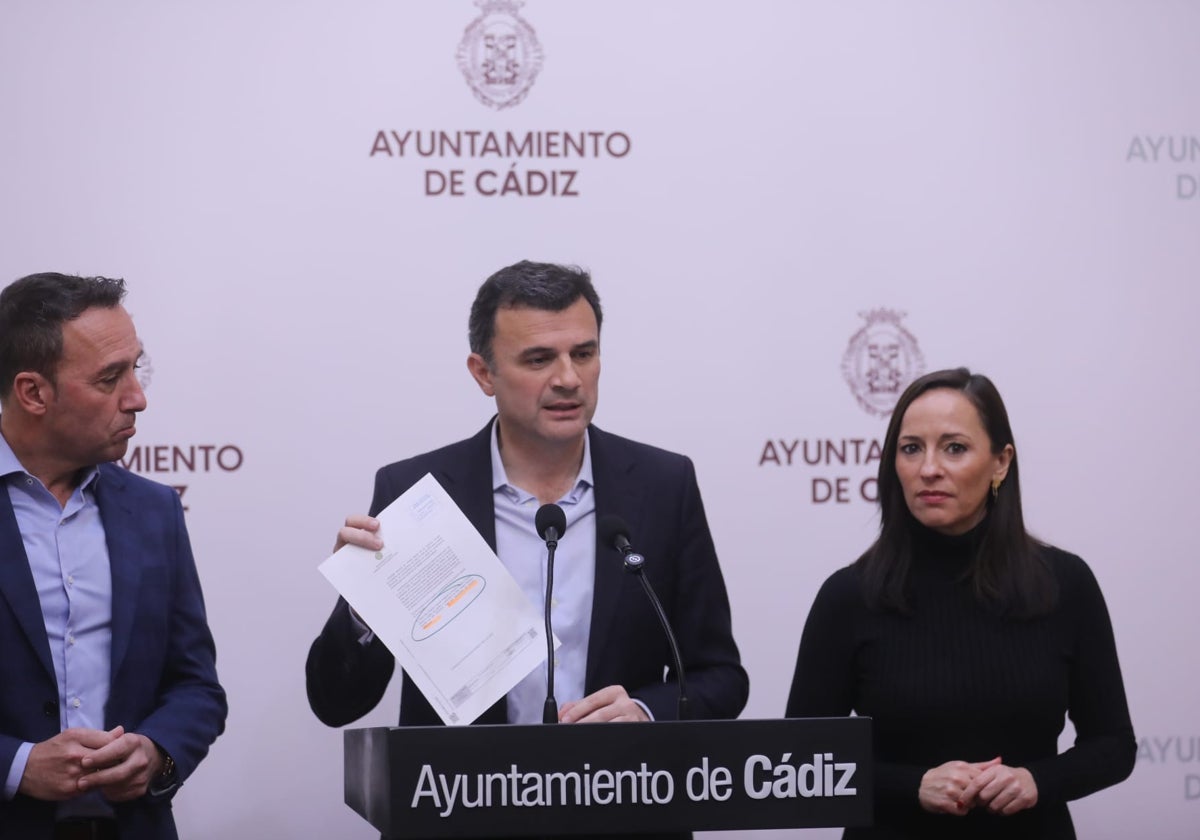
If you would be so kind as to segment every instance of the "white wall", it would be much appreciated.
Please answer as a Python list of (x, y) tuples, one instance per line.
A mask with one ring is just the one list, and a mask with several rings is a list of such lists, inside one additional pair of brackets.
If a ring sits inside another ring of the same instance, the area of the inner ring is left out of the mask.
[[(341, 734), (317, 723), (305, 704), (302, 662), (335, 597), (316, 570), (345, 514), (366, 508), (376, 466), (473, 433), (492, 410), (465, 373), (467, 307), (484, 276), (522, 257), (589, 266), (605, 303), (603, 395), (598, 424), (691, 455), (696, 461), (753, 689), (746, 717), (781, 715), (803, 618), (820, 581), (870, 542), (877, 520), (868, 502), (813, 503), (812, 479), (846, 477), (854, 488), (876, 465), (760, 466), (766, 441), (876, 439), (886, 422), (860, 408), (842, 374), (843, 356), (870, 309), (898, 310), (928, 369), (966, 364), (992, 376), (1007, 400), (1020, 448), (1028, 518), (1038, 535), (1084, 556), (1098, 574), (1113, 615), (1135, 726), (1145, 745), (1132, 779), (1073, 806), (1081, 837), (1194, 837), (1200, 800), (1197, 568), (1192, 527), (1198, 500), (1196, 272), (1200, 259), (1200, 121), (1196, 109), (1200, 5), (1175, 2), (671, 2), (529, 0), (520, 11), (544, 50), (544, 67), (522, 103), (500, 111), (476, 101), (455, 61), (460, 38), (481, 10), (465, 0), (191, 2), (7, 0), (0, 9), (0, 282), (43, 269), (123, 276), (153, 370), (136, 445), (237, 447), (241, 468), (153, 473), (184, 492), (231, 709), (228, 730), (175, 803), (186, 837), (375, 837), (341, 802)], [(478, 170), (509, 171), (511, 159), (370, 155), (379, 131), (622, 131), (631, 147), (623, 157), (517, 160), (515, 170), (574, 170), (574, 196), (480, 196), (469, 189)], [(425, 169), (467, 171), (467, 196), (425, 196)], [(393, 692), (362, 725), (392, 724), (398, 700)]]

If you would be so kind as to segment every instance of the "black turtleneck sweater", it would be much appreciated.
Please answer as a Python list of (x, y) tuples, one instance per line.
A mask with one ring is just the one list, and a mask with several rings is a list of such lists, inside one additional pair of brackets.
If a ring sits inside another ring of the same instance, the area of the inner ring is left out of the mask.
[[(876, 828), (846, 830), (845, 838), (1075, 838), (1066, 803), (1123, 780), (1132, 771), (1136, 749), (1108, 612), (1097, 582), (1083, 559), (1049, 546), (1040, 548), (1060, 586), (1059, 604), (1050, 614), (1029, 620), (1004, 619), (980, 604), (965, 577), (974, 552), (974, 534), (946, 538), (923, 528), (917, 538), (908, 587), (912, 616), (867, 609), (857, 571), (852, 565), (833, 574), (820, 589), (805, 625), (787, 707), (790, 717), (844, 716), (852, 712), (873, 718), (876, 765)], [(1013, 816), (993, 816), (980, 807), (963, 816), (929, 814), (919, 806), (919, 784), (926, 770), (952, 760), (983, 762), (998, 756), (1005, 765), (1030, 769), (1038, 788), (1038, 805)], [(1056, 744), (1068, 713), (1078, 733), (1073, 747), (1060, 754)]]

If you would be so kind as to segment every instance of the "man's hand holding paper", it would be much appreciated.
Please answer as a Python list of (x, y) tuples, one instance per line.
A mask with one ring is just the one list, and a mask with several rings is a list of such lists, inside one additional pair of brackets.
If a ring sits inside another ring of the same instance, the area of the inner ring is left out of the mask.
[(491, 549), (433, 477), (427, 475), (375, 517), (350, 516), (339, 532), (335, 553), (319, 567), (360, 618), (387, 647), (447, 724), (469, 724), (545, 660), (545, 640), (539, 609), (529, 602)]

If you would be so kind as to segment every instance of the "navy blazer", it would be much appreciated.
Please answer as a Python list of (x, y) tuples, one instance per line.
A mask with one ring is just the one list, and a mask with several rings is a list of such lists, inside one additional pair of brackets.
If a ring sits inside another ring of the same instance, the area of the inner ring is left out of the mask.
[[(589, 430), (597, 518), (614, 513), (630, 524), (632, 542), (647, 559), (645, 569), (677, 636), (687, 678), (690, 716), (694, 719), (736, 718), (748, 698), (748, 679), (732, 636), (729, 603), (690, 459), (613, 435), (591, 426)], [(647, 706), (658, 721), (676, 719), (678, 690), (669, 647), (641, 585), (625, 571), (621, 556), (613, 547), (600, 543), (598, 534), (591, 624), (584, 690), (587, 695), (609, 685), (620, 685)], [(394, 657), (377, 638), (364, 647), (345, 601), (341, 599), (310, 650), (306, 666), (307, 696), (316, 716), (331, 727), (345, 725), (368, 713), (381, 700), (394, 671)], [(494, 551), (496, 546), (489, 424), (472, 438), (378, 470), (370, 514), (375, 515), (427, 473), (432, 473)], [(400, 725), (440, 725), (442, 721), (418, 689), (405, 683), (401, 695)], [(502, 697), (476, 723), (503, 724), (507, 721), (506, 702)], [(682, 840), (692, 835), (685, 833), (644, 835), (662, 840)]]
[[(112, 577), (112, 627), (110, 694), (105, 711), (106, 729), (119, 725), (150, 738), (174, 759), (180, 782), (190, 775), (223, 729), (227, 710), (225, 694), (216, 678), (214, 641), (208, 628), (202, 594), (178, 495), (173, 489), (138, 476), (114, 464), (103, 464), (94, 490), (105, 532)], [(20, 743), (44, 741), (60, 732), (59, 693), (37, 591), (7, 489), (0, 486), (0, 773), (7, 774)], [(174, 790), (114, 805), (122, 840), (172, 840), (177, 837), (169, 802)], [(51, 838), (56, 805), (17, 794), (11, 801), (0, 801), (0, 840)]]
[[(748, 697), (748, 679), (732, 636), (729, 604), (691, 461), (686, 457), (612, 435), (593, 426), (589, 429), (597, 518), (614, 513), (630, 524), (632, 544), (647, 558), (646, 571), (677, 634), (688, 683), (690, 714), (693, 719), (736, 718)], [(668, 646), (644, 592), (632, 575), (625, 573), (619, 552), (598, 540), (590, 635), (585, 680), (585, 694), (610, 685), (622, 685), (633, 696), (645, 703), (657, 720), (676, 719), (678, 688)], [(394, 670), (394, 658), (378, 639), (363, 647), (344, 601), (340, 599), (318, 639), (313, 643), (306, 666), (309, 703), (320, 720), (334, 727), (348, 724), (370, 711), (381, 698)], [(375, 515), (427, 473), (431, 472), (494, 550), (496, 545), (489, 425), (470, 439), (379, 469), (370, 514)], [(403, 686), (400, 724), (440, 724), (440, 718), (415, 687)], [(503, 698), (483, 715), (478, 723), (505, 723), (506, 710)]]

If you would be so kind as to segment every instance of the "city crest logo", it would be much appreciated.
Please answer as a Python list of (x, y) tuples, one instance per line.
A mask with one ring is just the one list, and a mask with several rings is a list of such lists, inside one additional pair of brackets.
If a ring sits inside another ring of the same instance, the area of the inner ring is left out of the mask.
[(843, 375), (859, 405), (870, 414), (883, 417), (889, 416), (894, 408), (903, 389), (924, 372), (925, 361), (916, 339), (901, 323), (905, 313), (882, 308), (859, 314), (867, 321), (851, 338), (842, 360)]
[(525, 98), (542, 67), (543, 53), (534, 30), (517, 12), (523, 0), (475, 0), (481, 11), (480, 16), (467, 26), (457, 52), (458, 64), (476, 98), (485, 105), (498, 110), (517, 105)]

